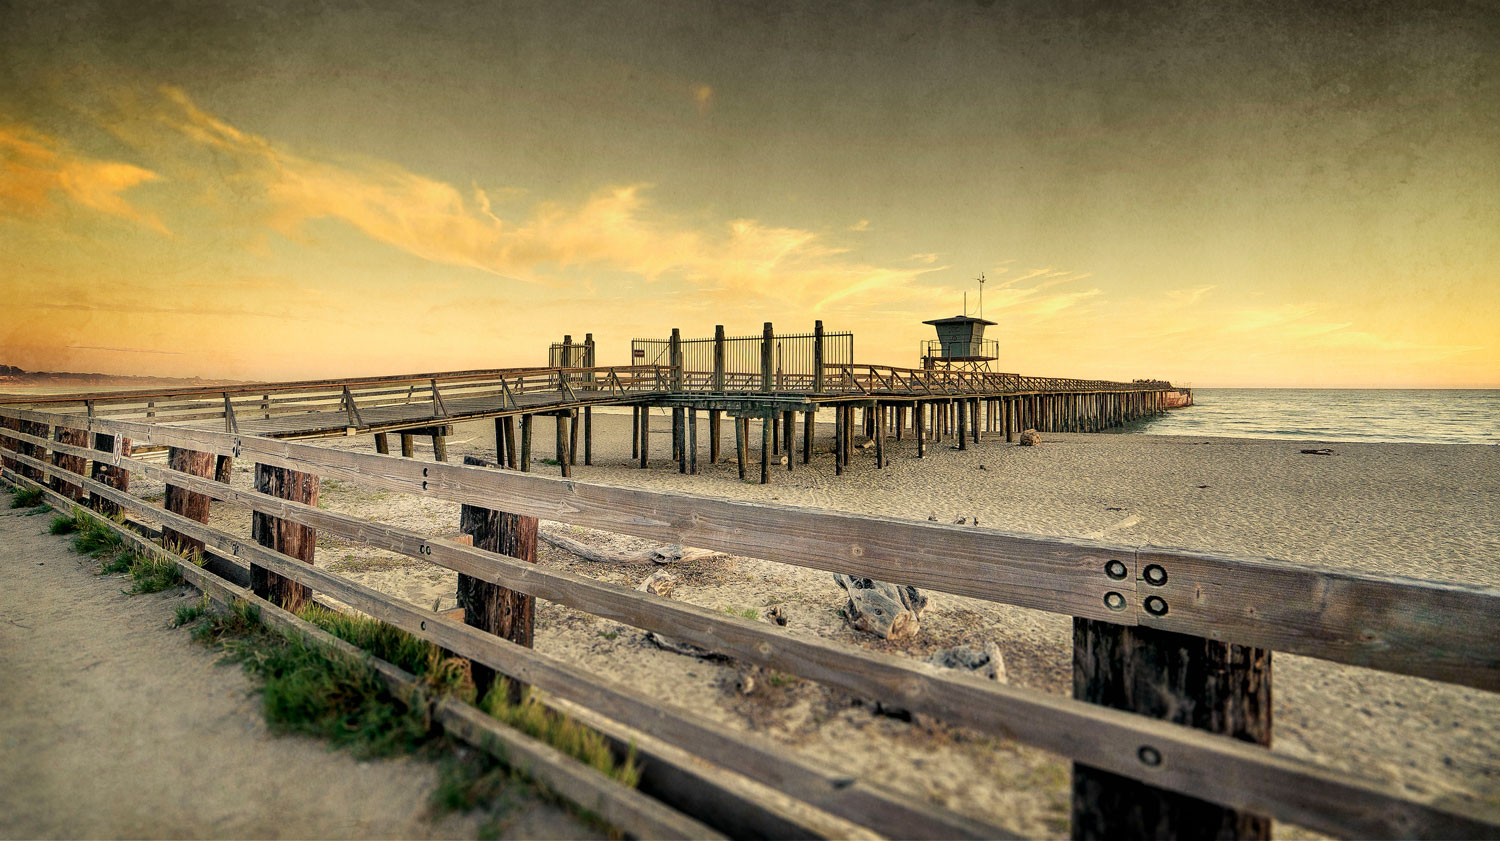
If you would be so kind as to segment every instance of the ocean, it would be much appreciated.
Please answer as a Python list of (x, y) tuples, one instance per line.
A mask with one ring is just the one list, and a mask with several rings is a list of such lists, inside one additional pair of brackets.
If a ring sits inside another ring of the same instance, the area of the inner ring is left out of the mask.
[(1500, 390), (1193, 389), (1195, 405), (1132, 425), (1123, 432), (1156, 435), (1264, 438), (1338, 442), (1378, 442), (1460, 444), (1500, 444)]

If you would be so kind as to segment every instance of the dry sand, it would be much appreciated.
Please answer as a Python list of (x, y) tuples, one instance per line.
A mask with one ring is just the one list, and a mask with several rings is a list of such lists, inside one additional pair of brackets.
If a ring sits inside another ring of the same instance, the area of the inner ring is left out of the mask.
[[(652, 421), (654, 466), (643, 472), (630, 464), (628, 414), (595, 412), (595, 466), (575, 468), (580, 480), (949, 522), (967, 516), (996, 529), (1267, 556), (1372, 572), (1500, 586), (1500, 448), (1474, 445), (1332, 444), (1334, 456), (1302, 455), (1300, 442), (1131, 435), (1048, 434), (1042, 447), (1021, 449), (993, 436), (965, 452), (930, 444), (926, 460), (916, 460), (914, 442), (889, 443), (887, 470), (875, 470), (873, 450), (857, 450), (851, 470), (835, 478), (830, 450), (831, 424), (821, 425), (814, 465), (775, 470), (770, 486), (738, 482), (733, 463), (708, 466), (705, 422), (699, 476), (682, 476), (668, 462), (670, 421), (660, 412)], [(734, 689), (743, 666), (668, 654), (645, 641), (640, 631), (544, 602), (538, 606), (537, 648), (734, 727), (762, 732), (836, 765), (1027, 835), (1066, 834), (1068, 763), (1044, 752), (939, 726), (924, 726), (886, 717), (844, 695), (805, 681), (766, 680), (747, 698)], [(1397, 784), (1418, 798), (1481, 802), (1500, 809), (1500, 695), (1278, 653), (1275, 662), (1274, 750)], [(1066, 617), (935, 593), (916, 638), (900, 644), (873, 641), (847, 628), (837, 613), (844, 598), (829, 574), (767, 559), (724, 558), (678, 566), (677, 599), (736, 613), (779, 605), (796, 631), (920, 659), (946, 646), (996, 641), (1005, 654), (1011, 683), (1063, 695), (1070, 691), (1070, 621)], [(454, 604), (455, 574), (426, 563), (321, 537), (318, 564), (423, 606)], [(457, 505), (325, 481), (324, 506), (444, 536), (457, 531)], [(544, 545), (541, 563), (633, 587), (658, 567), (646, 563), (603, 566)], [(470, 454), (494, 458), (491, 421), (459, 426), (448, 444), (451, 460)], [(214, 525), (248, 534), (249, 515), (231, 506), (215, 506)], [(538, 419), (534, 470), (556, 472), (539, 460), (551, 455), (551, 423)], [(651, 545), (621, 536), (580, 532), (585, 539), (624, 548)], [(369, 437), (324, 441), (329, 446), (374, 451)], [(249, 485), (248, 465), (237, 465), (235, 485)], [(733, 452), (732, 426), (725, 423), (725, 453)], [(418, 459), (431, 459), (431, 448), (418, 438)], [(1281, 827), (1279, 837), (1306, 836), (1300, 828)]]
[[(217, 655), (168, 625), (175, 605), (192, 603), (198, 594), (187, 588), (137, 597), (122, 593), (123, 576), (95, 577), (97, 565), (71, 552), (67, 539), (46, 534), (50, 516), (0, 511), (0, 557), (5, 583), (0, 589), (0, 830), (2, 838), (474, 838), (481, 831), (481, 813), (430, 818), (426, 801), (437, 780), (436, 765), (410, 758), (362, 762), (310, 738), (273, 736), (266, 728), (255, 689), (238, 666), (215, 666)], [(517, 787), (514, 811), (502, 817), (503, 838), (574, 837), (592, 834), (568, 814)]]

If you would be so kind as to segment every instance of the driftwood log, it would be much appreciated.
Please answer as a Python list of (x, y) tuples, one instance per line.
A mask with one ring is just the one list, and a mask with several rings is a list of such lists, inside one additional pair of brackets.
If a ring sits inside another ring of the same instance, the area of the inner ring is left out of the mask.
[(556, 528), (544, 528), (539, 530), (539, 536), (543, 541), (586, 560), (604, 563), (636, 563), (647, 561), (659, 564), (681, 563), (711, 558), (723, 554), (709, 550), (686, 547), (675, 544), (627, 552), (594, 546), (569, 536)]
[(904, 639), (913, 636), (919, 628), (920, 617), (929, 600), (917, 588), (835, 573), (834, 579), (847, 593), (848, 601), (843, 610), (846, 620), (856, 629), (888, 639)]
[[(651, 643), (667, 651), (684, 655), (708, 659), (729, 659), (725, 655), (690, 644), (675, 639), (652, 631), (646, 631), (645, 638)], [(675, 586), (679, 579), (675, 574), (662, 570), (654, 572), (637, 586), (637, 590), (664, 598), (671, 598), (675, 590)]]
[(955, 669), (1002, 683), (1008, 682), (1004, 658), (997, 644), (992, 641), (984, 644), (982, 648), (976, 648), (969, 646), (960, 646), (939, 650), (928, 658), (928, 662), (939, 667)]

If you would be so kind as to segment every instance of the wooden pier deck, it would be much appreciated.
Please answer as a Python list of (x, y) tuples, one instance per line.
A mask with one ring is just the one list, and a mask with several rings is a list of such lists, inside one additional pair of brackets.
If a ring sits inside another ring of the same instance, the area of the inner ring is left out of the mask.
[(790, 338), (814, 340), (806, 363), (789, 371), (776, 359), (783, 341), (766, 324), (758, 372), (726, 365), (722, 329), (713, 340), (696, 340), (714, 351), (707, 371), (689, 368), (680, 337), (662, 341), (669, 364), (471, 370), (359, 378), (34, 397), (0, 402), (65, 415), (81, 426), (91, 419), (113, 419), (286, 439), (375, 434), (377, 452), (390, 453), (388, 434), (400, 434), (402, 455), (414, 455), (413, 436), (431, 436), (438, 460), (446, 460), (446, 438), (455, 423), (495, 418), (498, 462), (526, 472), (531, 469), (533, 419), (539, 415), (556, 417), (557, 460), (565, 477), (577, 463), (581, 431), (584, 464), (592, 464), (592, 409), (601, 405), (633, 408), (633, 455), (644, 468), (650, 465), (650, 409), (672, 410), (672, 457), (684, 472), (696, 472), (699, 411), (707, 412), (711, 464), (719, 461), (722, 420), (727, 414), (734, 427), (741, 478), (747, 478), (752, 423), (760, 426), (760, 481), (769, 483), (771, 459), (793, 450), (797, 413), (802, 413), (802, 463), (811, 462), (815, 415), (823, 407), (834, 410), (836, 467), (840, 475), (848, 464), (856, 435), (875, 440), (878, 468), (885, 465), (882, 429), (899, 441), (910, 435), (923, 456), (927, 442), (951, 438), (962, 450), (986, 433), (1002, 434), (1010, 442), (1023, 430), (1096, 432), (1191, 403), (1191, 393), (1163, 381), (1116, 382), (969, 370), (927, 369), (823, 361), (821, 323), (814, 333)]

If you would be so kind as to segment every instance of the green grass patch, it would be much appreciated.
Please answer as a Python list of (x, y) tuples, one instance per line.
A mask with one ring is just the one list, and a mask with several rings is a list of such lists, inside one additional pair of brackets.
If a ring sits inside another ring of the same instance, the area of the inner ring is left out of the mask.
[(57, 515), (51, 521), (49, 527), (49, 533), (53, 535), (63, 535), (70, 534), (76, 531), (78, 527), (76, 516), (69, 516)]
[(263, 714), (273, 731), (318, 736), (363, 758), (413, 753), (436, 738), (425, 702), (418, 698), (396, 698), (369, 664), (330, 650), (300, 634), (279, 634), (260, 623), (258, 610), (242, 601), (229, 611), (213, 614), (194, 631), (195, 639), (219, 646), (230, 660), (261, 681)]
[(509, 680), (502, 675), (478, 705), (491, 716), (545, 743), (629, 787), (638, 784), (640, 768), (633, 744), (624, 762), (617, 762), (603, 735), (547, 708), (527, 687), (523, 687), (518, 701), (513, 701)]
[[(90, 516), (76, 512), (73, 518), (75, 535), (73, 542), (74, 550), (87, 556), (100, 559), (108, 567), (128, 553), (126, 541), (117, 532)], [(118, 572), (128, 570), (128, 561), (125, 566), (105, 570), (107, 572)]]
[(194, 622), (208, 614), (210, 605), (209, 597), (205, 594), (198, 601), (188, 605), (178, 605), (175, 609), (171, 627), (182, 627)]
[(41, 505), (45, 498), (43, 493), (40, 489), (32, 488), (17, 488), (12, 491), (11, 509), (31, 508)]
[(160, 592), (179, 585), (184, 581), (176, 563), (172, 559), (146, 555), (139, 553), (131, 553), (128, 571), (132, 581), (131, 594), (143, 594)]
[(474, 702), (475, 692), (466, 660), (446, 655), (440, 647), (377, 620), (330, 610), (314, 603), (308, 603), (298, 611), (298, 616), (349, 643), (413, 674), (434, 694), (453, 695), (467, 702)]
[[(408, 696), (393, 692), (367, 661), (332, 650), (300, 634), (273, 631), (261, 623), (258, 608), (240, 600), (226, 611), (208, 611), (206, 601), (176, 608), (175, 626), (197, 622), (193, 639), (217, 647), (262, 683), (263, 713), (274, 731), (319, 736), (364, 758), (420, 753), (440, 759), (440, 781), (431, 798), (435, 813), (486, 808), (494, 821), (514, 807), (513, 792), (524, 773), (489, 753), (457, 745), (431, 722), (431, 699), (447, 694), (472, 703), (475, 693), (467, 661), (447, 655), (440, 647), (374, 619), (334, 611), (312, 603), (301, 608), (298, 616), (370, 654), (416, 675), (420, 686)], [(633, 747), (624, 763), (616, 761), (604, 736), (548, 709), (527, 691), (512, 704), (508, 682), (501, 678), (478, 706), (496, 719), (549, 744), (628, 786), (639, 780), (639, 766)]]

